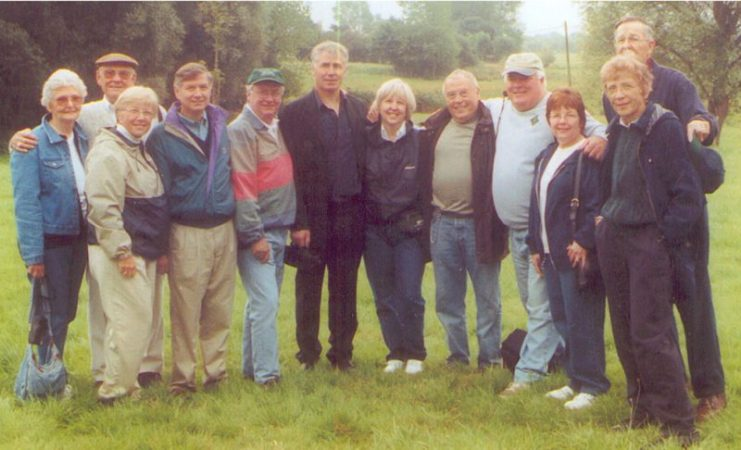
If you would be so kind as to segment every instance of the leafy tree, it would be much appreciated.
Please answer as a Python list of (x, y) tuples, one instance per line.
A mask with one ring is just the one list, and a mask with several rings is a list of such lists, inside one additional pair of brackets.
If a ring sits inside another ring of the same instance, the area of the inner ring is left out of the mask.
[(263, 64), (272, 67), (277, 67), (285, 59), (299, 58), (307, 55), (312, 47), (319, 41), (319, 26), (311, 20), (309, 7), (301, 2), (269, 2), (262, 5), (266, 25), (263, 31), (263, 38), (265, 45), (265, 53), (263, 59)]
[(333, 9), (335, 23), (330, 31), (323, 34), (322, 40), (334, 40), (343, 44), (348, 50), (352, 61), (372, 61), (379, 59), (372, 53), (373, 46), (371, 41), (367, 36), (372, 35), (377, 23), (376, 19), (370, 11), (368, 3), (364, 1), (352, 2), (343, 1), (345, 2), (337, 2)]
[[(3, 141), (10, 136), (4, 136), (7, 132), (28, 126), (38, 124), (44, 111), (39, 102), (44, 75), (48, 75), (48, 62), (44, 59), (41, 49), (33, 42), (28, 33), (16, 24), (7, 22), (0, 18), (0, 27), (3, 31), (3, 35), (0, 39), (0, 88), (3, 100), (0, 104), (0, 121), (5, 129), (0, 135)], [(3, 145), (2, 152), (6, 150)]]
[(595, 72), (598, 67), (614, 53), (613, 40), (614, 23), (626, 14), (639, 16), (653, 26), (657, 46), (654, 56), (657, 61), (682, 71), (695, 83), (701, 96), (708, 100), (708, 110), (717, 116), (721, 127), (730, 111), (738, 105), (738, 93), (741, 88), (741, 3), (737, 2), (623, 2), (589, 3), (582, 6), (586, 18), (587, 28), (590, 38), (586, 43), (586, 49)]
[(463, 1), (459, 2), (451, 2), (451, 17), (458, 33), (466, 37), (470, 43), (473, 39), (476, 43), (474, 50), (479, 58), (489, 61), (498, 61), (521, 47), (523, 37), (523, 33), (518, 24), (517, 15), (520, 3), (516, 2), (482, 2)]

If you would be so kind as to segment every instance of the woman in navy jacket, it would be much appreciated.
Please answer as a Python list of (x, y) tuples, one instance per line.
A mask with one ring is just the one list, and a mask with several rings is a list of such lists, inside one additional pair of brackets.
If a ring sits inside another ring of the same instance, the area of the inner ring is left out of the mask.
[[(603, 334), (605, 307), (604, 293), (600, 280), (595, 280), (584, 286), (579, 285), (579, 268), (591, 258), (590, 264), (594, 264), (594, 219), (599, 207), (599, 167), (591, 158), (582, 158), (583, 132), (586, 119), (584, 105), (580, 94), (573, 89), (556, 89), (547, 101), (546, 116), (556, 141), (544, 150), (535, 161), (536, 170), (531, 197), (528, 242), (532, 256), (532, 262), (540, 274), (545, 276), (553, 321), (566, 345), (566, 371), (570, 381), (568, 385), (546, 393), (547, 397), (566, 401), (565, 408), (575, 410), (590, 407), (597, 396), (609, 389), (610, 384), (605, 375), (605, 364)], [(575, 193), (576, 171), (581, 164), (577, 214), (573, 223), (570, 214)]]
[(364, 256), (367, 275), (373, 291), (378, 315), (384, 340), (389, 350), (385, 372), (390, 373), (403, 369), (411, 375), (421, 372), (426, 355), (423, 332), (425, 302), (420, 293), (425, 261), (424, 252), (421, 242), (423, 217), (420, 209), (418, 171), (418, 135), (410, 120), (416, 104), (412, 89), (400, 79), (393, 79), (383, 84), (379, 89), (371, 109), (378, 111), (381, 120), (368, 129), (368, 144), (365, 162), (366, 219), (365, 248)]

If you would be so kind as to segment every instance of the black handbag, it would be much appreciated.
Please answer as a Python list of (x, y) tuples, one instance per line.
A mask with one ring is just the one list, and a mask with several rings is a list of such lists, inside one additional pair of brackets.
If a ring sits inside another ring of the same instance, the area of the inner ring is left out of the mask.
[[(587, 254), (583, 264), (576, 267), (577, 273), (577, 285), (579, 290), (584, 290), (594, 286), (600, 277), (599, 267), (597, 262), (596, 255), (593, 251), (587, 250)], [(572, 236), (576, 236), (577, 226), (577, 216), (580, 205), (580, 192), (581, 176), (584, 154), (582, 150), (578, 156), (577, 163), (576, 172), (574, 176), (573, 195), (570, 204), (569, 218), (571, 223), (572, 232)]]

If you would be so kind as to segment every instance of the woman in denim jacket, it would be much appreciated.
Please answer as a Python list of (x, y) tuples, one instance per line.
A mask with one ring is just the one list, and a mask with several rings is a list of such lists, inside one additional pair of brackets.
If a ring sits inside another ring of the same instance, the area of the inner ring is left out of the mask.
[[(54, 72), (44, 84), (41, 103), (49, 112), (32, 132), (38, 139), (37, 147), (26, 153), (14, 152), (11, 156), (11, 166), (16, 223), (19, 248), (29, 276), (37, 279), (46, 278), (50, 302), (50, 322), (54, 342), (63, 355), (68, 325), (75, 318), (79, 291), (87, 260), (86, 229), (86, 202), (84, 192), (85, 176), (83, 165), (88, 149), (87, 139), (76, 121), (87, 93), (86, 87), (78, 75), (66, 68)], [(51, 356), (47, 342), (40, 350), (41, 363)]]

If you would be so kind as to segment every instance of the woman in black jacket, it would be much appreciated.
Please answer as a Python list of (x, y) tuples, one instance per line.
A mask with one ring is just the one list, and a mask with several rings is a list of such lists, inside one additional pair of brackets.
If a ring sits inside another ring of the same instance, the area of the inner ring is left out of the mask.
[(599, 169), (596, 161), (581, 156), (585, 139), (583, 133), (586, 120), (584, 104), (579, 93), (571, 89), (557, 89), (549, 97), (546, 107), (546, 116), (556, 140), (536, 158), (536, 174), (533, 184), (530, 208), (528, 242), (532, 256), (532, 262), (539, 274), (545, 275), (553, 321), (566, 345), (565, 367), (570, 380), (568, 385), (546, 393), (547, 397), (566, 401), (565, 409), (575, 410), (590, 407), (596, 396), (608, 390), (611, 385), (606, 377), (603, 335), (605, 309), (604, 290), (599, 279), (585, 279), (587, 265), (596, 265), (594, 258), (594, 220), (599, 204)]
[(418, 133), (409, 119), (417, 104), (410, 87), (400, 79), (386, 81), (379, 89), (371, 109), (379, 112), (381, 120), (368, 128), (365, 174), (366, 206), (365, 263), (368, 278), (373, 291), (384, 340), (389, 350), (385, 372), (390, 373), (405, 367), (406, 374), (416, 374), (422, 371), (426, 355), (423, 332), (425, 302), (421, 295), (421, 285), (425, 260), (420, 238), (423, 221), (419, 207), (418, 168)]

